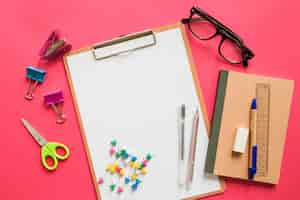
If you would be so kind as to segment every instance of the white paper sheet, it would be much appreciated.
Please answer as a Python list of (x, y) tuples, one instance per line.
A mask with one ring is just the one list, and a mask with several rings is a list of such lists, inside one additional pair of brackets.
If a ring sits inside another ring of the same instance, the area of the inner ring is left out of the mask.
[[(129, 188), (125, 188), (124, 194), (120, 195), (112, 194), (107, 185), (99, 186), (103, 200), (113, 199), (136, 200), (142, 200), (164, 199), (171, 200), (184, 198), (196, 195), (219, 191), (221, 187), (218, 177), (204, 174), (204, 168), (208, 139), (205, 123), (201, 111), (199, 123), (199, 129), (195, 168), (194, 181), (189, 192), (178, 189), (177, 179), (178, 159), (178, 132), (177, 125), (178, 107), (182, 104), (187, 104), (186, 147), (189, 147), (190, 140), (192, 115), (197, 107), (201, 110), (181, 31), (177, 28), (157, 33), (157, 45), (128, 54), (97, 61), (94, 58), (91, 51), (87, 51), (66, 57), (77, 100), (96, 176), (105, 178), (105, 181), (113, 181), (107, 173), (104, 177), (106, 165), (112, 161), (108, 153), (110, 141), (114, 138), (122, 145), (127, 147), (129, 151), (134, 152), (139, 158), (150, 152), (155, 156), (149, 163), (148, 172), (138, 190), (134, 193), (128, 192)], [(188, 156), (188, 148), (186, 148), (186, 159)]]

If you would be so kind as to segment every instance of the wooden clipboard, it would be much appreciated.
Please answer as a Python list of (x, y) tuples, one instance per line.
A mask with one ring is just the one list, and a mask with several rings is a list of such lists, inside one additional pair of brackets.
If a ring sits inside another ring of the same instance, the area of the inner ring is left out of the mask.
[[(68, 65), (67, 60), (68, 56), (77, 54), (85, 52), (93, 49), (95, 45), (90, 46), (73, 51), (68, 54), (64, 56), (65, 72), (66, 70), (67, 77), (71, 91), (75, 108), (77, 115), (83, 141), (86, 151), (89, 166), (97, 196), (98, 199), (101, 199), (101, 193), (99, 189), (93, 165), (92, 164), (91, 155), (88, 146), (85, 132), (83, 126), (83, 122), (79, 110), (78, 102), (76, 98), (74, 87)], [(180, 28), (184, 40), (184, 44), (187, 52), (189, 63), (193, 77), (194, 82), (196, 87), (196, 91), (202, 110), (205, 122), (206, 128), (208, 130), (210, 129), (208, 120), (207, 113), (202, 94), (200, 85), (199, 80), (197, 76), (197, 70), (192, 58), (191, 49), (189, 45), (186, 33), (185, 28), (182, 24), (178, 23), (173, 25), (164, 26), (159, 28), (153, 29), (153, 33), (158, 33), (167, 30), (178, 28)], [(225, 184), (224, 180), (220, 178), (220, 182), (221, 188), (219, 191), (207, 193), (191, 197), (190, 200), (194, 200), (205, 197), (221, 193), (223, 193), (225, 189)], [(209, 133), (209, 131), (206, 132)]]

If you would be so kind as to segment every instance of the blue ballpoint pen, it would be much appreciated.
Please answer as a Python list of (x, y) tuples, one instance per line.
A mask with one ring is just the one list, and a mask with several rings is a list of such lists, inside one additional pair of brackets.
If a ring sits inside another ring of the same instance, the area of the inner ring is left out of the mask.
[(249, 179), (254, 179), (257, 169), (257, 151), (256, 134), (256, 130), (257, 112), (257, 107), (256, 100), (255, 97), (252, 101), (251, 105), (250, 124), (250, 150), (249, 163), (249, 167), (248, 171)]

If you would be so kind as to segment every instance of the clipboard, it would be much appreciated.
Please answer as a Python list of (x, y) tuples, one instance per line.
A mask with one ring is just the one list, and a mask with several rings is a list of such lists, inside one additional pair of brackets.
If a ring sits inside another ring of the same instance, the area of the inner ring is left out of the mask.
[[(86, 130), (87, 129), (86, 124), (87, 120), (85, 118), (87, 115), (80, 106), (80, 102), (84, 101), (78, 93), (79, 93), (74, 82), (75, 77), (72, 77), (72, 73), (70, 70), (70, 57), (88, 53), (92, 54), (90, 59), (101, 60), (107, 62), (114, 57), (122, 57), (126, 60), (126, 56), (130, 56), (133, 51), (138, 52), (143, 51), (143, 49), (151, 48), (156, 45), (159, 45), (155, 35), (168, 31), (179, 31), (181, 36), (185, 53), (188, 61), (187, 65), (191, 66), (190, 67), (191, 79), (194, 85), (196, 98), (199, 103), (201, 116), (203, 116), (203, 121), (205, 133), (208, 141), (208, 133), (209, 125), (206, 111), (200, 87), (199, 81), (197, 77), (196, 68), (193, 61), (190, 48), (187, 41), (187, 37), (183, 25), (179, 24), (175, 24), (151, 30), (129, 35), (109, 41), (103, 42), (100, 44), (92, 45), (85, 48), (74, 51), (64, 56), (65, 68), (71, 91), (75, 108), (77, 115), (81, 131), (83, 141), (87, 155), (90, 171), (97, 195), (98, 199), (106, 199), (101, 198), (102, 190), (98, 186), (96, 171), (98, 167), (95, 163), (93, 156), (94, 149), (91, 150), (91, 146), (89, 142), (89, 136)], [(211, 191), (189, 196), (181, 198), (179, 199), (191, 199), (191, 200), (212, 195), (218, 194), (223, 192), (225, 188), (225, 184), (223, 180), (216, 177), (218, 184), (218, 189)], [(147, 37), (150, 39), (141, 43), (137, 42), (130, 44), (132, 48), (127, 49), (119, 46), (117, 50), (109, 48), (113, 45), (134, 40)], [(203, 157), (203, 171), (204, 173), (205, 155), (199, 155), (195, 154), (199, 157)], [(106, 50), (102, 52), (101, 48), (106, 48), (114, 53), (108, 54)], [(174, 131), (174, 138), (178, 135)], [(215, 177), (212, 177), (212, 182), (215, 181)], [(174, 121), (174, 126), (176, 126), (176, 121)], [(175, 156), (177, 156), (177, 152), (174, 152)], [(202, 176), (212, 176), (206, 174)], [(100, 48), (101, 53), (97, 52)], [(98, 55), (103, 55), (99, 57)]]

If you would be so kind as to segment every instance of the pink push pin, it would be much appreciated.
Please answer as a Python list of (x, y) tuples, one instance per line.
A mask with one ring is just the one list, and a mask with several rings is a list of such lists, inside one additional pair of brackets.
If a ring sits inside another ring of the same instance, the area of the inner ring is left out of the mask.
[(120, 194), (123, 192), (123, 188), (122, 187), (118, 187), (117, 189), (117, 193)]
[(104, 183), (104, 179), (103, 178), (99, 178), (98, 183), (100, 185), (102, 185)]
[(54, 111), (55, 112), (57, 116), (56, 123), (61, 124), (65, 122), (66, 118), (65, 114), (63, 113), (62, 108), (64, 100), (63, 93), (61, 90), (57, 90), (57, 91), (52, 92), (45, 95), (44, 96), (44, 101), (47, 106), (51, 106)]
[(143, 163), (144, 167), (146, 167), (148, 163), (148, 160), (143, 160), (142, 165)]
[(109, 151), (110, 156), (113, 156), (115, 153), (117, 151), (113, 148), (112, 147)]

